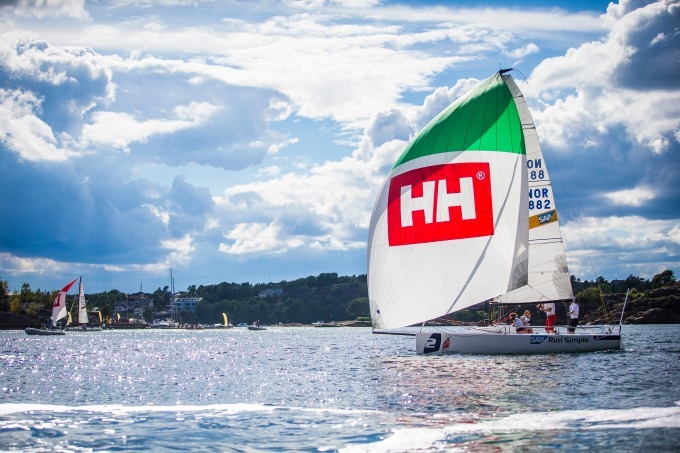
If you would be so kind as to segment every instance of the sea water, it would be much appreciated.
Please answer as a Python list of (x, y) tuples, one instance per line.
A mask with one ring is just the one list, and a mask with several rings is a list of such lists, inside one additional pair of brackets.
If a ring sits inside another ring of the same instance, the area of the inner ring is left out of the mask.
[(70, 332), (60, 337), (29, 337), (22, 331), (0, 331), (0, 450), (37, 451), (433, 451), (678, 451), (680, 440), (680, 326), (624, 326), (624, 351), (534, 356), (486, 356), (481, 355), (415, 356), (413, 337), (374, 335), (366, 328), (269, 327), (265, 332), (239, 328), (220, 330), (143, 330), (88, 332)]

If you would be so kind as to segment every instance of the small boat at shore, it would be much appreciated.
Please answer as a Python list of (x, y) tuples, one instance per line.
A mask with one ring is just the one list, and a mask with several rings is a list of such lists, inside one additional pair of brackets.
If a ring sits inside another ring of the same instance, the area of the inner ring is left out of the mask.
[(340, 325), (334, 322), (328, 322), (328, 323), (322, 320), (311, 324), (315, 327), (340, 327)]
[(257, 322), (250, 325), (248, 325), (248, 330), (254, 331), (258, 331), (267, 330), (266, 327), (263, 326), (258, 323), (260, 322)]

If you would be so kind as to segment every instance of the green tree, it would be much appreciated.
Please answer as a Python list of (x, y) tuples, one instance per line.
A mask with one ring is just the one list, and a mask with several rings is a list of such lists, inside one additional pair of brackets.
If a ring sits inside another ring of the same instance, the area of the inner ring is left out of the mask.
[(644, 279), (640, 277), (634, 276), (631, 274), (625, 279), (626, 289), (636, 289), (639, 291), (644, 291), (648, 286), (649, 282)]
[(656, 275), (652, 279), (652, 288), (658, 288), (668, 284), (676, 281), (673, 270), (666, 270)]
[(150, 323), (154, 321), (155, 315), (155, 310), (151, 307), (145, 307), (142, 311), (142, 316), (145, 321)]
[(17, 314), (21, 313), (22, 307), (22, 301), (20, 296), (18, 295), (14, 295), (10, 298), (10, 302), (9, 307), (11, 312)]
[(197, 322), (203, 324), (214, 323), (213, 310), (212, 305), (205, 300), (201, 300), (196, 306), (194, 315)]
[(589, 287), (580, 292), (576, 295), (577, 299), (581, 302), (600, 302), (600, 293), (597, 287)]
[(346, 311), (347, 315), (354, 319), (361, 317), (370, 317), (370, 312), (369, 301), (367, 297), (362, 297), (351, 300), (348, 305)]

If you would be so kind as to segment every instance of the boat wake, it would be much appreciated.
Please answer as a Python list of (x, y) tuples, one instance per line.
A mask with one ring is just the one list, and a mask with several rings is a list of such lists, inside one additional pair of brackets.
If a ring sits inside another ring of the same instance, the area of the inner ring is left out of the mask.
[(600, 410), (570, 410), (550, 412), (533, 412), (519, 413), (498, 419), (476, 422), (468, 421), (449, 425), (439, 428), (404, 428), (395, 430), (393, 434), (383, 440), (369, 444), (358, 445), (340, 449), (344, 452), (358, 452), (431, 451), (451, 442), (473, 441), (499, 435), (520, 433), (561, 432), (570, 431), (574, 433), (583, 430), (606, 430), (615, 429), (636, 430), (669, 428), (680, 429), (680, 401), (673, 407), (643, 407), (626, 409)]

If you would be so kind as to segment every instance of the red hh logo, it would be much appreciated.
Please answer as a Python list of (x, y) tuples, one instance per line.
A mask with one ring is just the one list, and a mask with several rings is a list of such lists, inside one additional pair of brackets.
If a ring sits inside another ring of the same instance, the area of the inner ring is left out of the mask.
[(484, 162), (439, 165), (415, 169), (397, 176), (390, 181), (388, 200), (388, 233), (390, 246), (406, 245), (494, 235), (491, 183), (488, 163)]

